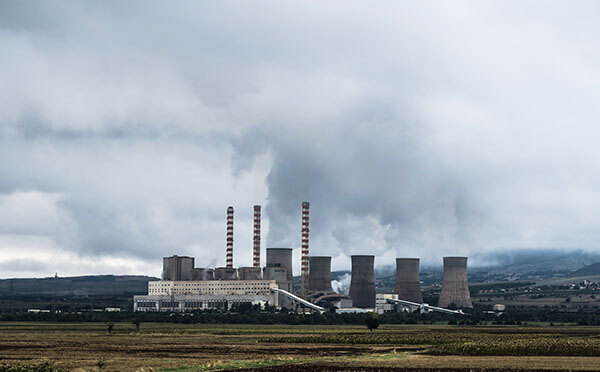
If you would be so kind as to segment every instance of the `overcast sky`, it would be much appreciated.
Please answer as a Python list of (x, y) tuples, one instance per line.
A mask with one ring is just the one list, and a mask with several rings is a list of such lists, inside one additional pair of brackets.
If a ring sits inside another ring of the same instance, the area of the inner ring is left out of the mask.
[[(440, 265), (442, 255), (464, 255), (516, 248), (552, 248), (597, 250), (600, 237), (600, 3), (593, 1), (409, 1), (255, 1), (91, 1), (0, 1), (0, 278), (108, 273), (160, 275), (163, 255), (195, 255), (197, 267), (225, 264), (225, 215), (228, 204), (236, 207), (234, 266), (251, 266), (252, 205), (263, 204), (263, 260), (265, 247), (300, 247), (300, 202), (311, 201), (311, 254), (333, 256), (333, 269), (350, 269), (349, 254), (376, 254), (376, 265), (391, 265), (395, 257), (421, 257), (424, 264)], [(295, 272), (299, 270), (299, 249), (295, 249)]]

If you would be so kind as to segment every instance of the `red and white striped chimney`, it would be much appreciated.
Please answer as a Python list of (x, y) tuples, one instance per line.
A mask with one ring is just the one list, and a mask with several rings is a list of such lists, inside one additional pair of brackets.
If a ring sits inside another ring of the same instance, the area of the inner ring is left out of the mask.
[(253, 266), (256, 268), (260, 268), (260, 244), (261, 236), (260, 232), (261, 228), (261, 205), (254, 205), (254, 224), (253, 247)]
[(226, 247), (226, 268), (233, 268), (233, 219), (234, 209), (231, 205), (227, 209), (227, 224)]
[(308, 294), (309, 270), (309, 210), (310, 202), (302, 202), (302, 240), (301, 277), (301, 297), (307, 298)]

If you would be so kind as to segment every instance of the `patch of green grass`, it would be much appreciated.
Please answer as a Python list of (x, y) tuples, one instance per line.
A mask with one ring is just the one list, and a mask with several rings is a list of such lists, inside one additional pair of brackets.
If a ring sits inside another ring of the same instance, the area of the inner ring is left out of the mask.
[(299, 359), (289, 358), (291, 359), (275, 358), (277, 359), (255, 360), (245, 360), (223, 361), (219, 360), (200, 365), (188, 366), (158, 370), (157, 372), (183, 372), (206, 371), (215, 371), (231, 369), (257, 368), (262, 367), (268, 367), (292, 364), (301, 364), (312, 363), (321, 358), (303, 358)]
[(597, 329), (587, 328), (563, 330), (559, 332), (554, 329), (540, 329), (532, 331), (525, 331), (520, 328), (489, 328), (484, 329), (459, 328), (455, 329), (431, 329), (391, 330), (380, 332), (359, 332), (340, 334), (324, 334), (300, 336), (269, 337), (261, 338), (259, 342), (274, 343), (297, 344), (307, 343), (316, 344), (415, 345), (422, 345), (426, 347), (425, 353), (435, 355), (501, 355), (524, 356), (600, 356), (600, 334)]
[(45, 363), (38, 365), (21, 364), (13, 365), (0, 365), (0, 372), (64, 372), (64, 370), (56, 368), (49, 364)]

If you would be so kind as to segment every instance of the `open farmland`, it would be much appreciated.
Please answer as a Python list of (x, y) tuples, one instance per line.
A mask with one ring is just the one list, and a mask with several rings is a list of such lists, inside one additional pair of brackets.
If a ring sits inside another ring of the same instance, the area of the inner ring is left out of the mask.
[(284, 371), (362, 371), (404, 369), (415, 371), (520, 370), (600, 370), (600, 330), (592, 327), (555, 327), (551, 328), (418, 326), (383, 326), (371, 333), (365, 327), (349, 326), (260, 326), (186, 325), (155, 323), (142, 323), (139, 332), (131, 323), (116, 323), (110, 334), (104, 323), (51, 323), (1, 322), (0, 327), (0, 365), (9, 366), (23, 365), (38, 366), (48, 363), (57, 370), (90, 371), (168, 371), (233, 370), (239, 369)]

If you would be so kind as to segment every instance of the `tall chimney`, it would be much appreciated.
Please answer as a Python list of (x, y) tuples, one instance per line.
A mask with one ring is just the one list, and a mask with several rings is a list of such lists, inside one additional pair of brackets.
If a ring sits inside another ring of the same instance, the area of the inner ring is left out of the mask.
[(231, 205), (227, 209), (227, 229), (226, 242), (227, 246), (226, 251), (226, 268), (233, 268), (233, 219), (234, 209)]
[(310, 202), (302, 202), (302, 240), (301, 277), (301, 297), (305, 298), (308, 296), (309, 276), (309, 210)]
[(253, 247), (253, 266), (256, 268), (260, 268), (260, 244), (261, 236), (260, 232), (261, 226), (261, 205), (254, 205), (254, 224)]

